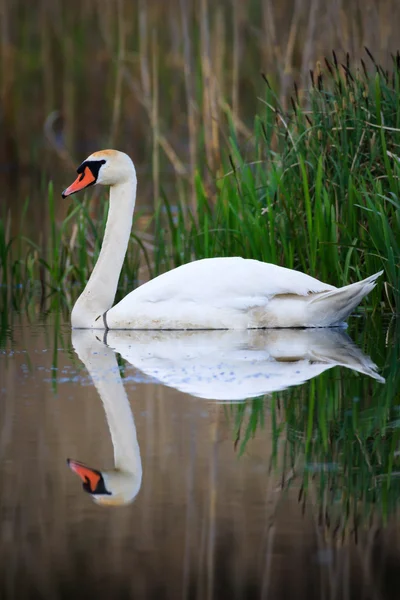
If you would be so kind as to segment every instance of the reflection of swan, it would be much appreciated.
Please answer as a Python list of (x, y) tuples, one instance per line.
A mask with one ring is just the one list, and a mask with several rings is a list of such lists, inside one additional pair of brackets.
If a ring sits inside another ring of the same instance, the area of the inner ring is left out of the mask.
[(376, 365), (365, 355), (342, 329), (283, 329), (256, 331), (161, 331), (157, 332), (141, 331), (107, 331), (105, 342), (135, 367), (163, 384), (198, 397), (220, 400), (241, 400), (300, 384), (335, 366), (344, 366), (384, 382), (376, 372)]
[(121, 378), (116, 358), (115, 353), (96, 338), (90, 330), (74, 330), (72, 334), (72, 343), (79, 357), (85, 365), (102, 400), (113, 444), (115, 469), (101, 472), (74, 460), (68, 459), (69, 467), (78, 474), (84, 482), (83, 487), (87, 492), (91, 493), (96, 503), (104, 505), (118, 505), (130, 503), (137, 494), (141, 486), (142, 470), (139, 445), (137, 439), (136, 430), (128, 399)]
[(78, 168), (78, 178), (61, 194), (65, 197), (94, 184), (110, 185), (110, 202), (106, 228), (99, 258), (84, 290), (74, 306), (71, 317), (73, 327), (103, 329), (234, 329), (288, 327), (328, 327), (340, 324), (375, 286), (377, 278), (382, 271), (363, 280), (339, 289), (300, 272), (255, 260), (232, 257), (202, 259), (183, 265), (159, 276), (130, 293), (116, 305), (112, 306), (131, 231), (132, 217), (135, 205), (137, 181), (134, 165), (126, 154), (112, 149), (93, 153)]
[(132, 502), (141, 487), (142, 471), (140, 452), (133, 417), (120, 374), (114, 350), (134, 366), (163, 384), (198, 397), (220, 400), (241, 400), (300, 384), (335, 366), (345, 366), (383, 382), (370, 358), (364, 355), (343, 330), (316, 329), (304, 330), (288, 330), (183, 332), (161, 331), (157, 332), (109, 331), (105, 336), (105, 345), (92, 330), (73, 330), (72, 341), (75, 350), (87, 369), (102, 400), (113, 443), (115, 468), (110, 471), (100, 471), (68, 458), (68, 466), (82, 478), (84, 489), (91, 494), (96, 502), (103, 505), (120, 505)]

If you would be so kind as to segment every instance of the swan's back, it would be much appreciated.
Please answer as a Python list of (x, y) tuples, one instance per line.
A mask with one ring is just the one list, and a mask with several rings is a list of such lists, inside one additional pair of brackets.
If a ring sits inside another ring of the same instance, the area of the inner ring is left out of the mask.
[(217, 301), (222, 299), (224, 303), (231, 301), (236, 304), (238, 298), (244, 297), (269, 299), (276, 295), (283, 294), (291, 294), (306, 295), (312, 292), (324, 292), (335, 288), (303, 273), (272, 264), (250, 259), (244, 259), (240, 257), (220, 257), (199, 260), (180, 266), (157, 277), (133, 291), (121, 301), (120, 305), (133, 299), (144, 302), (158, 302), (167, 300), (172, 298), (189, 300), (191, 298), (197, 302), (213, 300)]

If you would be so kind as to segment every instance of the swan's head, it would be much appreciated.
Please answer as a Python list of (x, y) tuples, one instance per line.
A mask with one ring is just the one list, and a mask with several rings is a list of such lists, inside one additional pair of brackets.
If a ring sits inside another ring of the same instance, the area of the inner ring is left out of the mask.
[(113, 185), (134, 180), (136, 183), (136, 175), (134, 166), (132, 161), (128, 155), (122, 152), (115, 150), (103, 150), (90, 155), (77, 169), (78, 177), (70, 186), (63, 191), (62, 196), (64, 198), (70, 195), (95, 184), (108, 185)]
[(131, 503), (137, 495), (141, 485), (141, 473), (136, 474), (125, 471), (120, 471), (116, 470), (105, 472), (94, 469), (78, 461), (67, 459), (67, 463), (70, 469), (80, 477), (83, 482), (83, 489), (90, 494), (96, 503), (103, 506), (122, 506)]

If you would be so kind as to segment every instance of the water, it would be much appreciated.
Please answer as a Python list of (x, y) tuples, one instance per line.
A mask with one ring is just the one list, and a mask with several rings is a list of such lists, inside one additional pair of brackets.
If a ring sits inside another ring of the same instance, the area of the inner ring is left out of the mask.
[[(400, 469), (398, 464), (397, 325), (353, 318), (349, 334), (340, 331), (288, 332), (109, 332), (105, 340), (100, 332), (70, 332), (69, 324), (29, 323), (24, 319), (3, 332), (0, 354), (0, 565), (0, 598), (329, 598), (395, 598), (399, 549), (397, 500)], [(85, 487), (103, 493), (89, 494), (71, 466), (85, 478)], [(372, 360), (378, 364), (380, 376), (375, 372)]]

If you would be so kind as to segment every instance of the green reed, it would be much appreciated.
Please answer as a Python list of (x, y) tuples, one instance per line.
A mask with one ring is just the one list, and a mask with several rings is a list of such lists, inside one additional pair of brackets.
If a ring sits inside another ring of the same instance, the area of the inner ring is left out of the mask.
[[(399, 177), (399, 110), (397, 90), (399, 83), (399, 58), (395, 59), (393, 72), (388, 75), (377, 67), (375, 76), (340, 68), (334, 54), (334, 62), (326, 61), (325, 73), (319, 65), (317, 74), (311, 74), (312, 85), (305, 100), (301, 101), (294, 92), (291, 111), (285, 113), (268, 85), (265, 98), (260, 100), (260, 112), (255, 118), (253, 135), (244, 143), (238, 140), (233, 124), (225, 156), (224, 175), (216, 180), (214, 189), (206, 188), (198, 175), (196, 182), (196, 211), (188, 217), (186, 205), (179, 203), (176, 223), (157, 228), (156, 239), (162, 239), (162, 244), (158, 247), (157, 264), (170, 267), (192, 258), (238, 255), (271, 262), (301, 270), (337, 285), (361, 279), (381, 269), (386, 270), (376, 289), (369, 297), (368, 306), (397, 312), (399, 308)], [(171, 209), (170, 202), (165, 198), (164, 205), (167, 214)]]

